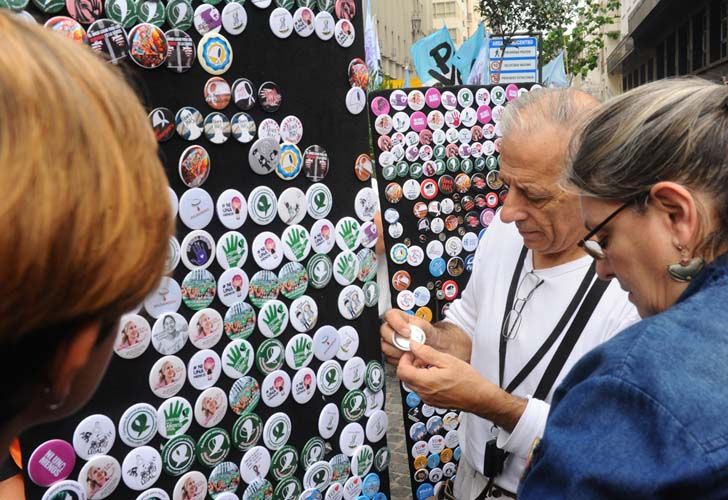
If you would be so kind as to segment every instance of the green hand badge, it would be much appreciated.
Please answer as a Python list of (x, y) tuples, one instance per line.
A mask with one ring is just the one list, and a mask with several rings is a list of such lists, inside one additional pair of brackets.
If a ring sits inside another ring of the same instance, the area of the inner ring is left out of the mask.
[(296, 342), (293, 348), (294, 358), (294, 362), (296, 369), (301, 368), (304, 364), (308, 357), (311, 351), (312, 343), (310, 339), (305, 338), (301, 337)]
[(245, 240), (232, 233), (231, 235), (226, 238), (223, 248), (228, 264), (232, 267), (237, 267), (241, 259), (245, 252)]
[(340, 234), (344, 240), (348, 248), (352, 249), (356, 246), (357, 234), (359, 230), (359, 225), (354, 221), (345, 221), (342, 226)]
[(343, 276), (348, 282), (353, 282), (356, 277), (356, 270), (355, 261), (356, 257), (353, 255), (349, 255), (338, 261), (337, 269), (339, 274)]
[(300, 229), (294, 229), (289, 232), (286, 243), (293, 252), (295, 256), (298, 260), (303, 259), (308, 241), (308, 236), (304, 230)]
[(273, 308), (267, 308), (263, 320), (270, 330), (275, 337), (281, 333), (282, 327), (285, 317), (285, 306), (281, 304)]
[(247, 373), (249, 366), (249, 356), (244, 356), (240, 347), (236, 346), (231, 349), (227, 356), (227, 365), (238, 372), (243, 373)]
[(164, 412), (166, 428), (169, 435), (174, 435), (177, 431), (185, 426), (190, 419), (190, 408), (179, 401), (177, 401), (167, 409)]

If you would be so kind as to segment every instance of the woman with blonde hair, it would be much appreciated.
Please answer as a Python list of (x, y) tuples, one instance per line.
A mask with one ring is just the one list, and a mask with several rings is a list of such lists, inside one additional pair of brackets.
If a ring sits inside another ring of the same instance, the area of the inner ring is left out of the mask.
[(581, 195), (583, 218), (588, 232), (580, 245), (595, 258), (600, 279), (617, 279), (644, 319), (582, 358), (555, 393), (543, 441), (534, 448), (531, 465), (519, 493), (519, 499), (554, 498), (728, 498), (728, 429), (725, 423), (728, 412), (728, 162), (728, 87), (693, 78), (654, 82), (620, 96), (600, 107), (577, 138), (566, 182)]
[[(120, 315), (136, 307), (158, 283), (164, 270), (168, 241), (173, 231), (166, 176), (157, 156), (157, 144), (143, 108), (118, 71), (83, 46), (76, 45), (51, 31), (16, 19), (11, 13), (0, 12), (0, 218), (0, 261), (3, 265), (0, 287), (0, 349), (4, 369), (0, 384), (0, 449), (7, 449), (12, 439), (28, 427), (67, 416), (82, 406), (93, 393), (109, 362)], [(0, 493), (1, 498), (22, 498)]]

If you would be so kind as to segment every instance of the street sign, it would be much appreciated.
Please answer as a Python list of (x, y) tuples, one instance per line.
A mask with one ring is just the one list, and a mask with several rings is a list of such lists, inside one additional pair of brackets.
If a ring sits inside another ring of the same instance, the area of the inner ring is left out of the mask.
[(495, 36), (490, 39), (489, 51), (490, 59), (490, 72), (491, 84), (510, 83), (519, 83), (538, 82), (540, 77), (539, 54), (539, 41), (537, 37), (525, 36), (513, 36), (504, 50), (504, 37)]

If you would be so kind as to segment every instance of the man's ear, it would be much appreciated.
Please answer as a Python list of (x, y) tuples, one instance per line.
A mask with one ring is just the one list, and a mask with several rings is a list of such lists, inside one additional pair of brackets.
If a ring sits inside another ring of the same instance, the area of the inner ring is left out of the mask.
[(46, 402), (49, 408), (57, 407), (61, 408), (71, 395), (74, 384), (78, 377), (91, 360), (92, 354), (94, 353), (100, 331), (100, 322), (96, 321), (83, 325), (65, 341), (61, 342), (52, 360), (48, 374), (49, 382), (47, 400)]

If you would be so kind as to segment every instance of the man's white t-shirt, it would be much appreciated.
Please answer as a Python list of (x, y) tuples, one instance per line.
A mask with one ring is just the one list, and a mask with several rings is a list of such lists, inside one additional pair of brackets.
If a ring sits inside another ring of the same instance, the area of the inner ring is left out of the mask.
[[(614, 279), (606, 290), (544, 402), (531, 398), (571, 322), (567, 323), (559, 338), (530, 374), (511, 394), (529, 399), (526, 410), (511, 434), (494, 428), (492, 422), (472, 414), (463, 412), (459, 429), (461, 460), (466, 460), (473, 469), (482, 473), (486, 442), (496, 437), (498, 446), (510, 453), (503, 472), (494, 482), (501, 488), (515, 492), (533, 441), (543, 433), (553, 392), (575, 363), (585, 354), (639, 319), (636, 309), (628, 300), (628, 296)], [(489, 227), (476, 252), (471, 278), (460, 299), (454, 301), (446, 314), (446, 320), (456, 324), (472, 338), (471, 365), (488, 380), (497, 385), (499, 381), (499, 347), (501, 328), (509, 287), (523, 247), (523, 240), (514, 224), (504, 224), (498, 215)], [(521, 323), (515, 338), (508, 341), (504, 386), (509, 384), (533, 356), (553, 330), (573, 298), (592, 262), (592, 258), (587, 256), (552, 268), (534, 270), (543, 281), (523, 308)], [(518, 283), (526, 273), (533, 270), (532, 252), (529, 249)]]

